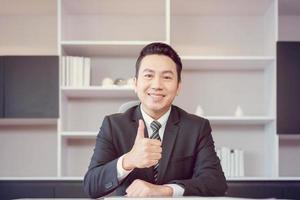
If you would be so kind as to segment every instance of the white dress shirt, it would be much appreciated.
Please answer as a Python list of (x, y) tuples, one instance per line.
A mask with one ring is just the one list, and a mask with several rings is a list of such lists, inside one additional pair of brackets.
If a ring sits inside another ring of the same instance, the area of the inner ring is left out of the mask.
[[(132, 170), (126, 170), (122, 167), (122, 163), (124, 155), (120, 157), (117, 162), (117, 176), (119, 181), (123, 180)], [(169, 117), (171, 110), (171, 106), (168, 111), (162, 116), (157, 120), (161, 125), (161, 127), (159, 130), (159, 135), (161, 139), (162, 142), (164, 134), (164, 133), (166, 126), (167, 121)], [(141, 111), (147, 130), (149, 139), (153, 132), (153, 131), (150, 126), (150, 124), (155, 120), (149, 116), (143, 109), (142, 105), (141, 103), (140, 109), (141, 107)], [(165, 186), (168, 186), (172, 188), (173, 190), (173, 197), (179, 196), (183, 196), (184, 190), (184, 188), (176, 184), (165, 184)]]

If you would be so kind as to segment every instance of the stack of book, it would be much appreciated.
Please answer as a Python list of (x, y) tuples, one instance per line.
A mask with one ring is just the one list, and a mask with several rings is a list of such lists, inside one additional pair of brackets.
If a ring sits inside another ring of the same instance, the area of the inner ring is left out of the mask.
[(61, 62), (61, 67), (60, 71), (61, 77), (61, 86), (80, 87), (86, 87), (90, 86), (90, 78), (91, 60), (90, 58), (82, 57), (67, 56), (63, 56)]
[(244, 151), (239, 149), (232, 149), (227, 147), (223, 147), (221, 148), (216, 150), (217, 152), (217, 154), (220, 159), (223, 171), (226, 177), (243, 177), (244, 175)]

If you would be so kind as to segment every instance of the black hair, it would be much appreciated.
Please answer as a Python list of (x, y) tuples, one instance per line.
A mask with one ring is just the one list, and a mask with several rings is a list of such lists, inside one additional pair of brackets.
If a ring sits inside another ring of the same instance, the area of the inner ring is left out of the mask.
[(164, 55), (170, 58), (175, 62), (176, 66), (177, 75), (179, 83), (181, 80), (182, 63), (180, 58), (175, 50), (169, 45), (164, 43), (159, 42), (155, 42), (147, 45), (142, 49), (138, 58), (137, 57), (136, 66), (135, 77), (138, 78), (138, 75), (141, 62), (144, 57), (148, 55), (152, 55), (155, 54), (160, 55)]

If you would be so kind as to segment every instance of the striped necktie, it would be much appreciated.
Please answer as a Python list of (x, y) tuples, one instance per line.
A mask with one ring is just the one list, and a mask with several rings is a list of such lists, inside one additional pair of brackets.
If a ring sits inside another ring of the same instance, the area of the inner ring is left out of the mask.
[[(150, 125), (150, 126), (153, 131), (153, 133), (151, 137), (149, 138), (154, 139), (159, 139), (157, 140), (161, 141), (161, 139), (159, 135), (159, 129), (161, 128), (161, 124), (159, 122), (155, 121), (153, 121)], [(155, 183), (157, 182), (158, 174), (159, 161), (154, 167), (154, 177)]]

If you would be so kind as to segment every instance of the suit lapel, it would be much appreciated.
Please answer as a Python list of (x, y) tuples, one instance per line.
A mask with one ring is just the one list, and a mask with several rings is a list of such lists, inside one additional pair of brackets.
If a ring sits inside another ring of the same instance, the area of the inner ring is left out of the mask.
[(176, 140), (177, 135), (179, 131), (179, 127), (178, 124), (179, 120), (179, 116), (178, 112), (174, 106), (172, 106), (172, 109), (168, 120), (166, 126), (163, 138), (162, 147), (162, 157), (159, 163), (158, 174), (158, 183), (161, 184), (168, 166), (173, 150)]

